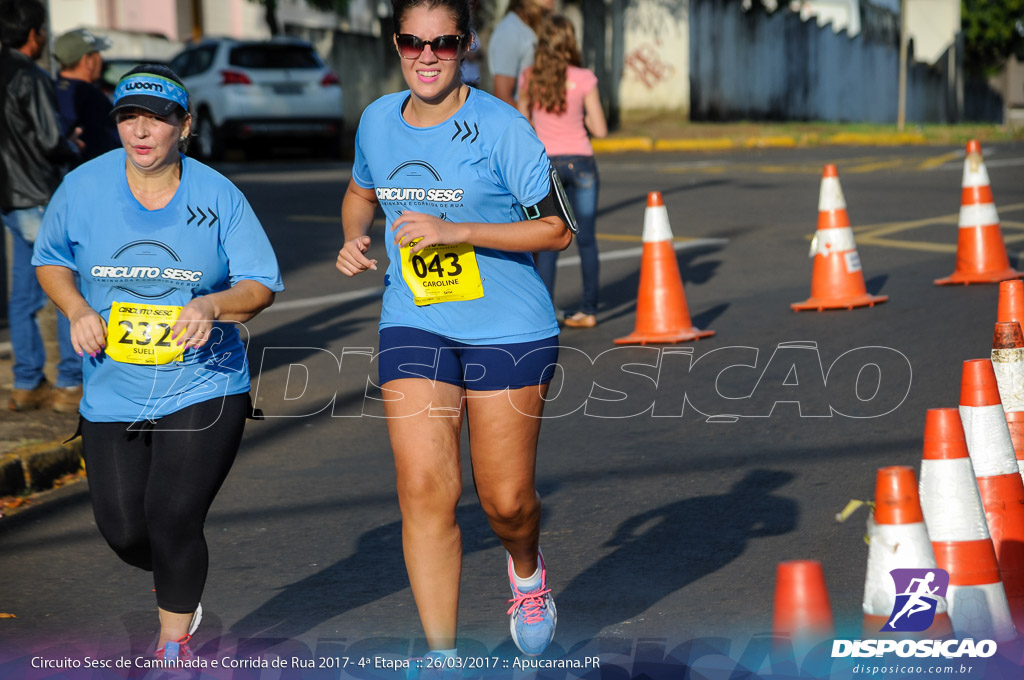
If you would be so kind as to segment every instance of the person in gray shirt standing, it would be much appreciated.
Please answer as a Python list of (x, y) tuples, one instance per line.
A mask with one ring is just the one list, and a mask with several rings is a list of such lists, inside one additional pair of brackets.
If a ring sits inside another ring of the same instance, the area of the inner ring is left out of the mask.
[(537, 30), (543, 20), (554, 8), (555, 0), (511, 0), (506, 14), (497, 25), (491, 37), (488, 52), (488, 65), (494, 80), (494, 95), (515, 108), (517, 80), (522, 70), (533, 64)]

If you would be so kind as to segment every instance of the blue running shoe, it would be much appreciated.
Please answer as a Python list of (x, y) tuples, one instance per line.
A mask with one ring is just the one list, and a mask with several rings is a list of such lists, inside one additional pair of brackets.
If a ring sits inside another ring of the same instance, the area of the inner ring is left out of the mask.
[(550, 589), (547, 585), (545, 564), (542, 555), (538, 555), (541, 572), (541, 582), (536, 589), (526, 592), (521, 591), (516, 586), (511, 556), (507, 557), (508, 572), (513, 598), (508, 601), (512, 604), (507, 613), (510, 615), (510, 629), (513, 640), (522, 653), (528, 656), (536, 656), (542, 654), (553, 639), (557, 622), (557, 613)]
[(195, 658), (188, 644), (191, 636), (187, 635), (176, 641), (169, 641), (165, 643), (164, 647), (156, 651), (155, 656), (169, 666), (174, 666), (180, 662), (189, 661)]

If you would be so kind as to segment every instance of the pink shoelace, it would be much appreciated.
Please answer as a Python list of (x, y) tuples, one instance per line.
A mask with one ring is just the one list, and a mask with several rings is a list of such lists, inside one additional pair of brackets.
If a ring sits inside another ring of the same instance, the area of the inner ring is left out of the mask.
[(525, 593), (515, 589), (515, 597), (507, 601), (513, 604), (506, 613), (511, 616), (517, 608), (521, 607), (523, 613), (524, 621), (527, 625), (542, 622), (546, 609), (546, 605), (544, 596), (551, 592), (551, 588), (545, 588)]

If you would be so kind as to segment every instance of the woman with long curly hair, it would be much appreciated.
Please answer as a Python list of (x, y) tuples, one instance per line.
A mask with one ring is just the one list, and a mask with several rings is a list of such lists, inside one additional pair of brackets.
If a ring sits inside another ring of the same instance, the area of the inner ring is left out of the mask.
[[(596, 214), (599, 178), (588, 133), (599, 138), (607, 135), (607, 126), (597, 87), (597, 79), (593, 72), (582, 67), (573, 24), (564, 16), (552, 15), (541, 25), (533, 66), (521, 72), (519, 109), (531, 122), (544, 145), (552, 165), (556, 169), (574, 210), (579, 229), (576, 239), (580, 254), (583, 283), (583, 298), (580, 310), (565, 316), (564, 323), (568, 327), (587, 328), (595, 326), (599, 284), (599, 265), (596, 238)], [(553, 298), (554, 292), (557, 252), (537, 253), (537, 268)]]
[(492, 34), (488, 48), (488, 65), (493, 77), (494, 85), (494, 95), (512, 106), (516, 106), (516, 88), (517, 78), (521, 71), (533, 63), (535, 46), (537, 42), (537, 32), (546, 17), (550, 14), (554, 7), (555, 0), (510, 0), (506, 14), (498, 24)]

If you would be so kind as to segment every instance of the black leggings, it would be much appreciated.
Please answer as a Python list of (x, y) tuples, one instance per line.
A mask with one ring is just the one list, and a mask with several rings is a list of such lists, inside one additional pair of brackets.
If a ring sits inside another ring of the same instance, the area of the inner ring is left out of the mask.
[(95, 519), (103, 537), (123, 561), (153, 573), (158, 606), (166, 611), (184, 614), (194, 612), (200, 600), (208, 571), (208, 551), (203, 531), (206, 515), (236, 456), (250, 405), (248, 394), (218, 398), (192, 405), (157, 420), (151, 428), (128, 430), (130, 423), (91, 422), (83, 419), (81, 425), (83, 449)]

